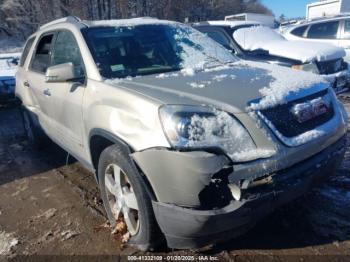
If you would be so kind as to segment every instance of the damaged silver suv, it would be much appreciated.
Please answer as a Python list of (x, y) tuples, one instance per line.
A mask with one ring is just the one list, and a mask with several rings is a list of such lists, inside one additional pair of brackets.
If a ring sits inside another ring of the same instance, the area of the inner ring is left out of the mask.
[(151, 250), (165, 242), (171, 248), (194, 248), (229, 239), (243, 233), (276, 207), (301, 195), (317, 180), (332, 174), (343, 159), (347, 117), (345, 109), (338, 101), (331, 88), (319, 76), (273, 65), (241, 61), (211, 39), (192, 28), (179, 23), (145, 18), (111, 21), (82, 21), (74, 17), (67, 17), (42, 26), (27, 42), (16, 78), (16, 95), (22, 102), (25, 127), (30, 141), (43, 145), (45, 134), (66, 150), (96, 175), (107, 215), (112, 225), (123, 219), (127, 226), (130, 243), (143, 250)]

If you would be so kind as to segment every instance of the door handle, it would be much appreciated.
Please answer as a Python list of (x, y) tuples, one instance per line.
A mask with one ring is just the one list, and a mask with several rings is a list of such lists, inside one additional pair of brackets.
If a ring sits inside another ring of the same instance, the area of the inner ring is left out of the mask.
[(23, 84), (24, 86), (29, 88), (30, 86), (29, 82), (25, 81)]
[(49, 89), (45, 89), (43, 92), (44, 95), (49, 97), (50, 95), (51, 97), (51, 93)]

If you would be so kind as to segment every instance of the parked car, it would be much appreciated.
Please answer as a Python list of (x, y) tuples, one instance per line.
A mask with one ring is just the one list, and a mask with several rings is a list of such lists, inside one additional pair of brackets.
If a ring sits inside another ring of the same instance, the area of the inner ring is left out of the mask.
[(325, 43), (332, 44), (336, 46), (341, 47), (345, 49), (347, 54), (344, 60), (349, 63), (350, 61), (350, 15), (340, 15), (330, 18), (322, 18), (309, 21), (296, 26), (292, 26), (284, 30), (284, 35), (287, 39), (292, 40), (299, 40), (305, 41)]
[(206, 34), (219, 43), (235, 53), (239, 57), (245, 60), (260, 61), (292, 68), (298, 70), (310, 71), (314, 73), (323, 75), (332, 85), (336, 92), (339, 93), (348, 90), (350, 78), (349, 80), (348, 64), (343, 59), (346, 54), (342, 48), (333, 46), (328, 44), (324, 44), (293, 41), (289, 41), (276, 31), (255, 22), (214, 21), (193, 24), (193, 27)]
[(17, 68), (18, 61), (20, 54), (16, 53), (14, 54), (0, 54), (0, 103), (6, 103), (13, 102), (15, 99), (15, 75)]
[(243, 233), (275, 208), (305, 193), (315, 181), (331, 175), (341, 162), (345, 151), (347, 114), (330, 87), (320, 76), (305, 72), (297, 72), (280, 66), (239, 60), (216, 42), (191, 27), (179, 23), (147, 18), (105, 21), (81, 21), (77, 18), (69, 17), (46, 24), (28, 38), (17, 74), (16, 95), (22, 102), (25, 128), (31, 142), (41, 146), (45, 134), (76, 158), (88, 169), (95, 174), (109, 221), (113, 226), (123, 218), (126, 223), (131, 244), (143, 250), (152, 250), (165, 240), (170, 248), (194, 248), (229, 239)]

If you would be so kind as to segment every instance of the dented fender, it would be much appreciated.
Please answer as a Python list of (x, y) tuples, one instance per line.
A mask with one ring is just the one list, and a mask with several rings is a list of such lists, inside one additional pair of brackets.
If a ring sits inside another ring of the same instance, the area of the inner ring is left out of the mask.
[(211, 153), (198, 151), (190, 152), (184, 152), (172, 151), (165, 149), (151, 149), (131, 154), (132, 157), (148, 179), (153, 189), (158, 201), (165, 203), (169, 203), (181, 206), (194, 207), (200, 205), (199, 194), (204, 188), (210, 184), (213, 175), (218, 172), (231, 162), (225, 155), (218, 155)]

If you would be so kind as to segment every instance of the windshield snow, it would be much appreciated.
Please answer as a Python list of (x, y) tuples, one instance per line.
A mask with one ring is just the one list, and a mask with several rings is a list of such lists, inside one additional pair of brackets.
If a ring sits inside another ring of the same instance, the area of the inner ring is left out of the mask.
[(109, 79), (114, 78), (123, 78), (129, 76), (135, 76), (155, 74), (183, 70), (198, 70), (223, 64), (237, 61), (235, 56), (205, 35), (190, 27), (184, 25), (173, 23), (175, 24), (150, 24), (131, 26), (119, 26), (115, 27), (109, 26), (88, 28), (82, 30), (92, 54), (102, 76)]

